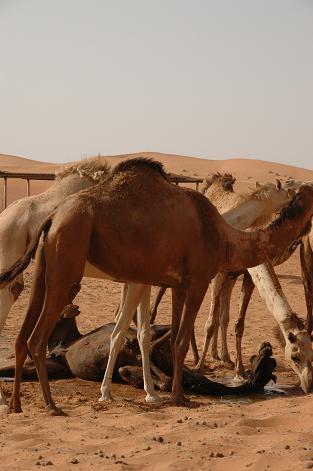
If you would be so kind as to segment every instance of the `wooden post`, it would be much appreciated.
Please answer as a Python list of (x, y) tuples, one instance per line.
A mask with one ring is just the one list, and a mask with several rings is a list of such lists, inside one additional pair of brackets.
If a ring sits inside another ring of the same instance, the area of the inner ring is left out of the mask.
[(5, 177), (4, 176), (3, 192), (3, 211), (7, 206), (7, 178)]
[(198, 191), (199, 187), (199, 183), (197, 180), (196, 185), (196, 191)]
[(27, 196), (30, 196), (30, 179), (27, 179)]

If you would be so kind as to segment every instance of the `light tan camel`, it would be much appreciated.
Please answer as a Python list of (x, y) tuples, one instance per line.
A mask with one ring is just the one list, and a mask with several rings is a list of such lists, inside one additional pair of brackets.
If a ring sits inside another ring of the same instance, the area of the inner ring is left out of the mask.
[[(239, 306), (239, 316), (235, 326), (236, 338), (236, 378), (240, 379), (245, 376), (242, 358), (241, 344), (244, 328), (245, 317), (249, 301), (253, 292), (254, 286), (258, 287), (260, 295), (265, 301), (269, 310), (272, 312), (280, 328), (285, 339), (290, 331), (290, 328), (293, 323), (295, 329), (300, 328), (304, 329), (303, 321), (299, 319), (293, 311), (284, 295), (279, 282), (272, 267), (266, 266), (250, 268), (244, 278), (241, 296)], [(272, 262), (274, 266), (281, 264), (288, 259), (300, 243), (300, 257), (307, 312), (306, 327), (307, 332), (311, 335), (312, 329), (312, 318), (313, 254), (312, 250), (313, 238), (313, 230), (311, 229), (310, 233), (298, 239), (290, 246), (286, 250), (281, 256), (275, 258)], [(300, 354), (296, 362), (292, 360), (291, 365), (298, 375), (302, 368), (298, 366), (303, 360), (303, 356)], [(285, 350), (286, 357), (290, 358), (291, 354), (295, 357), (296, 346), (292, 344), (292, 350), (289, 344)], [(290, 182), (284, 183), (284, 187), (290, 189), (299, 189), (299, 182)], [(307, 389), (306, 383), (300, 374), (301, 386), (306, 393)], [(306, 182), (300, 184), (312, 185), (312, 182)]]
[[(229, 223), (241, 229), (253, 229), (263, 227), (271, 221), (277, 212), (291, 197), (294, 193), (292, 189), (284, 190), (282, 187), (281, 182), (277, 179), (277, 185), (270, 183), (263, 185), (257, 184), (257, 189), (251, 192), (237, 194), (233, 192), (232, 204), (232, 209), (226, 212), (224, 212), (222, 203), (219, 208), (225, 220)], [(212, 282), (212, 299), (210, 311), (205, 327), (205, 339), (200, 359), (199, 359), (196, 369), (200, 371), (204, 368), (204, 364), (207, 351), (212, 337), (212, 343), (211, 354), (213, 358), (218, 358), (217, 347), (217, 337), (219, 325), (221, 329), (222, 346), (221, 357), (222, 362), (232, 365), (229, 354), (227, 344), (227, 330), (229, 322), (229, 311), (231, 294), (236, 280), (240, 273), (230, 273), (224, 272), (218, 274)], [(292, 250), (286, 246), (282, 240), (281, 251), (284, 251), (279, 259), (275, 260), (275, 264), (281, 263), (291, 255)], [(227, 191), (224, 191), (225, 196), (220, 197), (222, 201), (227, 201), (226, 207), (230, 206), (230, 197)], [(243, 285), (243, 289), (248, 292), (247, 282), (248, 278), (246, 275)], [(246, 300), (244, 297), (241, 301), (241, 313), (243, 313)], [(241, 325), (242, 315), (238, 324), (238, 330)], [(238, 339), (237, 346), (240, 344), (239, 335), (238, 331)], [(295, 243), (293, 250), (297, 247)]]
[[(293, 241), (301, 228), (305, 233), (313, 212), (313, 188), (302, 187), (288, 207), (267, 229), (248, 233), (240, 231), (227, 224), (212, 204), (198, 192), (177, 187), (169, 183), (160, 163), (145, 159), (132, 159), (118, 164), (112, 174), (109, 187), (100, 184), (93, 188), (68, 197), (45, 222), (31, 242), (27, 253), (5, 274), (0, 275), (0, 283), (7, 283), (26, 267), (43, 231), (44, 240), (38, 254), (29, 308), (16, 344), (16, 372), (12, 407), (20, 409), (19, 391), (23, 364), (29, 348), (36, 366), (46, 405), (54, 413), (60, 413), (52, 399), (47, 376), (45, 357), (47, 339), (65, 307), (71, 304), (78, 291), (86, 260), (106, 274), (109, 278), (119, 281), (170, 286), (172, 290), (172, 332), (171, 336), (174, 365), (172, 399), (175, 404), (183, 404), (182, 368), (195, 318), (210, 281), (219, 271), (228, 270), (235, 271), (261, 263), (278, 252), (281, 239)], [(122, 310), (112, 337), (109, 363), (101, 389), (103, 398), (110, 397), (111, 374), (109, 364), (116, 361), (114, 355), (118, 350), (142, 293), (140, 289), (128, 302), (127, 310)], [(312, 377), (313, 350), (305, 365)], [(41, 292), (46, 292), (43, 300)]]
[[(0, 272), (4, 271), (23, 255), (27, 248), (27, 244), (33, 237), (42, 221), (55, 209), (60, 202), (64, 200), (67, 196), (92, 186), (107, 178), (109, 171), (109, 166), (103, 159), (97, 158), (90, 158), (81, 160), (70, 165), (63, 167), (60, 171), (56, 173), (56, 179), (49, 189), (40, 194), (20, 199), (13, 203), (0, 214)], [(24, 286), (23, 277), (23, 272), (17, 278), (5, 287), (0, 290), (0, 334), (12, 306), (22, 291)], [(0, 405), (5, 405), (5, 398), (0, 388)]]

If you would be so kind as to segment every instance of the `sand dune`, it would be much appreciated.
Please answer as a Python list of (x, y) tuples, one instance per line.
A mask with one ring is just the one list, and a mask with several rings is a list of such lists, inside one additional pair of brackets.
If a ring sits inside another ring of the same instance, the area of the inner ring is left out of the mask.
[[(46, 418), (38, 383), (23, 384), (23, 413), (19, 415), (0, 416), (0, 468), (5, 471), (32, 470), (50, 463), (51, 469), (66, 471), (73, 469), (116, 470), (193, 470), (197, 469), (222, 471), (247, 469), (255, 471), (274, 470), (299, 470), (313, 468), (313, 419), (312, 394), (304, 396), (297, 386), (297, 379), (285, 362), (283, 352), (272, 332), (275, 322), (257, 293), (254, 293), (247, 317), (243, 349), (245, 364), (263, 340), (271, 341), (278, 364), (278, 385), (286, 389), (286, 396), (272, 395), (243, 398), (198, 398), (199, 408), (188, 409), (168, 406), (149, 407), (143, 404), (144, 393), (122, 385), (114, 385), (114, 395), (124, 398), (115, 403), (98, 406), (99, 384), (74, 380), (52, 381), (52, 390), (57, 402), (69, 413), (69, 417)], [(258, 180), (262, 182), (290, 176), (298, 179), (313, 180), (313, 171), (269, 162), (239, 159), (217, 161), (153, 153), (143, 153), (161, 160), (169, 171), (202, 177), (214, 171), (228, 171), (236, 176), (241, 186), (248, 186)], [(109, 281), (86, 279), (76, 301), (81, 309), (79, 324), (83, 332), (113, 320), (114, 312), (119, 299), (119, 286)], [(13, 361), (13, 343), (27, 306), (32, 270), (31, 266), (26, 275), (26, 288), (12, 310), (6, 327), (0, 339), (0, 351), (1, 363)], [(299, 256), (297, 251), (288, 262), (277, 268), (283, 288), (294, 310), (304, 316), (305, 307), (300, 275)], [(16, 157), (1, 155), (0, 169), (9, 171), (50, 172), (60, 166)], [(210, 305), (210, 294), (207, 293), (196, 322), (196, 336), (201, 347), (203, 338), (203, 328)], [(238, 281), (231, 303), (230, 352), (233, 357), (235, 349), (233, 329), (236, 318), (240, 286)], [(168, 292), (160, 308), (158, 322), (169, 323), (171, 300)], [(9, 182), (11, 202), (26, 192), (26, 182)], [(212, 375), (220, 379), (231, 376), (231, 372), (225, 372), (214, 364), (216, 368)], [(126, 156), (112, 156), (107, 158), (112, 165)], [(11, 391), (11, 383), (5, 383), (7, 394)], [(33, 182), (32, 191), (39, 190)]]
[[(313, 171), (277, 163), (258, 160), (237, 158), (225, 160), (209, 160), (201, 158), (158, 153), (156, 152), (143, 152), (139, 153), (111, 156), (102, 156), (113, 166), (124, 159), (140, 156), (150, 157), (161, 161), (165, 166), (168, 171), (179, 174), (204, 178), (209, 174), (215, 172), (228, 172), (233, 174), (237, 179), (237, 189), (240, 191), (253, 184), (257, 181), (262, 182), (273, 181), (277, 178), (284, 180), (290, 177), (300, 180), (313, 180)], [(36, 161), (20, 157), (0, 154), (0, 170), (15, 172), (21, 172), (23, 171), (45, 173), (43, 172), (53, 172), (60, 168), (62, 164), (56, 164)], [(9, 180), (9, 203), (26, 195), (26, 185), (25, 181)], [(33, 181), (31, 184), (31, 193), (35, 194), (45, 190), (52, 182), (39, 182)]]

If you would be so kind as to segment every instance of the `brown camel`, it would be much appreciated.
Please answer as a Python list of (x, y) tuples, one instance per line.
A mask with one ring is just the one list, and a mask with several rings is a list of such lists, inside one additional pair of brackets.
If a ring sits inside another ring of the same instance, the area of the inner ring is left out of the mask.
[[(172, 331), (171, 335), (174, 369), (172, 399), (175, 404), (184, 404), (182, 385), (183, 364), (188, 348), (194, 321), (210, 281), (219, 271), (227, 270), (236, 271), (262, 263), (279, 252), (281, 238), (293, 241), (300, 228), (307, 232), (313, 212), (313, 188), (302, 187), (288, 207), (267, 229), (248, 233), (229, 226), (211, 203), (202, 195), (192, 190), (180, 188), (170, 184), (160, 162), (139, 158), (122, 162), (113, 169), (109, 186), (100, 185), (67, 198), (44, 223), (31, 243), (25, 256), (0, 277), (0, 283), (8, 283), (27, 266), (43, 232), (44, 240), (38, 254), (29, 307), (21, 331), (16, 340), (16, 371), (12, 405), (15, 410), (20, 410), (20, 400), (19, 391), (23, 364), (27, 354), (27, 344), (35, 363), (46, 405), (55, 415), (60, 413), (52, 399), (48, 381), (45, 357), (47, 341), (64, 308), (71, 304), (80, 287), (86, 260), (107, 274), (108, 278), (118, 281), (168, 286), (172, 287)], [(117, 324), (119, 331), (118, 339), (114, 345), (115, 351), (119, 348), (143, 291), (138, 290), (128, 304), (128, 311), (122, 312)], [(108, 369), (101, 389), (102, 397), (109, 397), (111, 378)], [(312, 373), (312, 363), (308, 367)]]

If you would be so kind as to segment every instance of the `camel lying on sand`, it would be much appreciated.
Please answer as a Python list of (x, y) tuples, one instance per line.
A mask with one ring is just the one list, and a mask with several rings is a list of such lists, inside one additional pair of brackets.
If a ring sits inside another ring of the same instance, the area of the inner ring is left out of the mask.
[[(50, 379), (57, 379), (75, 377), (92, 381), (101, 381), (107, 365), (110, 346), (110, 340), (115, 324), (111, 323), (83, 335), (78, 330), (75, 317), (80, 312), (76, 309), (69, 309), (58, 322), (49, 338), (47, 363), (48, 375)], [(243, 385), (232, 387), (213, 381), (202, 375), (194, 372), (184, 365), (183, 372), (183, 384), (184, 388), (198, 394), (215, 396), (230, 395), (241, 395), (261, 392), (266, 384), (272, 379), (277, 379), (273, 374), (277, 362), (271, 357), (272, 353), (271, 345), (267, 342), (262, 342), (259, 353), (251, 358), (251, 368), (248, 381)], [(173, 373), (173, 367), (169, 334), (170, 326), (151, 325), (151, 364), (154, 384), (162, 391), (170, 391)], [(112, 379), (117, 382), (123, 381), (139, 388), (143, 388), (143, 376), (140, 353), (136, 329), (129, 328), (124, 342), (117, 356)], [(38, 379), (34, 361), (27, 361), (23, 369), (23, 380)], [(0, 367), (0, 376), (5, 377), (14, 377), (15, 370), (14, 366)]]
[[(202, 195), (195, 191), (174, 186), (169, 182), (161, 164), (152, 160), (137, 158), (122, 162), (116, 166), (111, 175), (109, 185), (98, 185), (89, 190), (68, 197), (42, 225), (31, 242), (25, 256), (0, 277), (0, 287), (10, 282), (27, 266), (38, 245), (42, 232), (44, 236), (39, 247), (29, 307), (21, 331), (16, 340), (16, 371), (13, 395), (11, 405), (15, 411), (21, 410), (19, 391), (23, 364), (29, 348), (37, 370), (46, 406), (54, 414), (62, 413), (53, 402), (48, 381), (45, 357), (47, 341), (64, 308), (72, 302), (79, 289), (86, 260), (106, 274), (109, 279), (137, 284), (131, 295), (127, 294), (125, 302), (113, 332), (108, 363), (101, 390), (103, 400), (110, 398), (111, 380), (116, 356), (146, 285), (170, 286), (172, 290), (172, 328), (171, 335), (174, 369), (172, 399), (175, 404), (184, 404), (182, 385), (183, 364), (188, 348), (194, 321), (210, 281), (220, 270), (238, 271), (261, 263), (279, 253), (282, 238), (287, 244), (293, 242), (300, 232), (306, 233), (313, 214), (313, 188), (302, 187), (289, 205), (267, 229), (251, 232), (244, 232), (229, 226), (211, 203)], [(304, 348), (305, 358), (303, 373), (308, 379), (309, 388), (312, 388), (312, 368), (313, 352), (308, 334), (301, 333), (300, 349)], [(146, 328), (142, 333), (143, 337), (150, 335)], [(296, 337), (299, 332), (291, 333)], [(144, 284), (142, 289), (138, 284)]]

